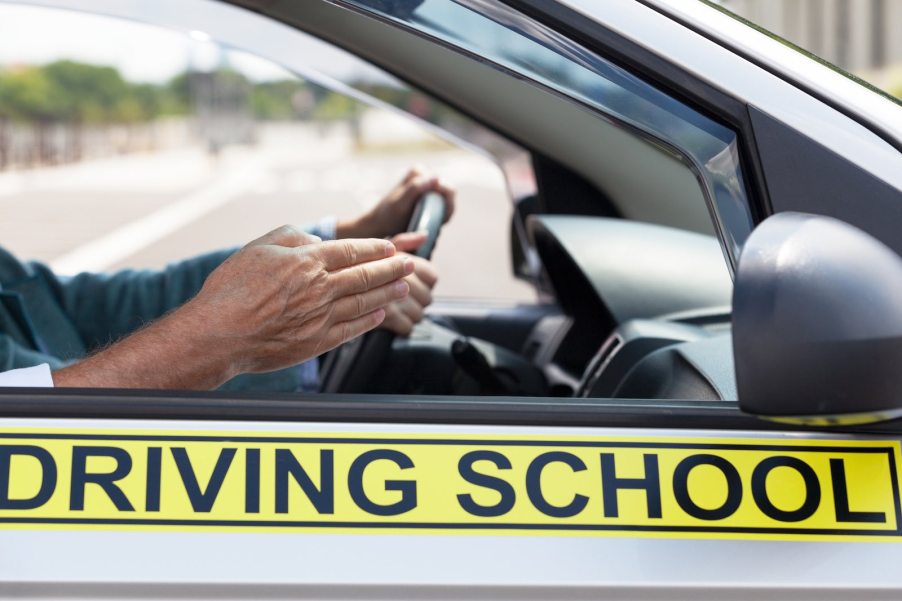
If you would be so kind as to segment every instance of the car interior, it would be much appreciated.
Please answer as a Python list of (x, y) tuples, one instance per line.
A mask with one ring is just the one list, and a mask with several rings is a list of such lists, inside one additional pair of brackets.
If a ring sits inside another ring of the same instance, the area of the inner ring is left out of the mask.
[[(280, 21), (350, 53), (436, 99), (525, 153), (536, 190), (512, 197), (515, 207), (509, 232), (514, 258), (510, 269), (539, 290), (537, 303), (497, 307), (437, 303), (409, 338), (365, 339), (334, 352), (323, 364), (324, 392), (429, 395), (477, 395), (654, 399), (736, 400), (729, 322), (732, 286), (727, 245), (718, 238), (717, 217), (697, 164), (673, 147), (640, 129), (503, 67), (379, 17), (348, 9), (347, 3), (319, 2), (270, 3), (262, 0), (240, 0), (237, 4), (266, 12)], [(270, 19), (249, 15), (258, 26), (242, 32), (210, 30), (213, 37), (276, 61), (285, 52), (275, 47), (286, 29)], [(382, 352), (366, 352), (363, 343), (380, 345)], [(279, 29), (268, 38), (265, 27)], [(241, 10), (223, 5), (215, 10)]]
[(280, 18), (349, 50), (425, 90), (529, 151), (538, 190), (534, 196), (517, 198), (512, 230), (514, 248), (521, 245), (538, 258), (539, 270), (526, 276), (544, 293), (545, 303), (479, 311), (447, 305), (430, 310), (430, 320), (419, 325), (410, 339), (397, 338), (384, 362), (353, 370), (367, 376), (334, 385), (326, 391), (404, 394), (537, 396), (656, 399), (735, 400), (729, 329), (732, 283), (698, 177), (680, 156), (596, 112), (497, 68), (387, 23), (328, 3), (281, 7)]

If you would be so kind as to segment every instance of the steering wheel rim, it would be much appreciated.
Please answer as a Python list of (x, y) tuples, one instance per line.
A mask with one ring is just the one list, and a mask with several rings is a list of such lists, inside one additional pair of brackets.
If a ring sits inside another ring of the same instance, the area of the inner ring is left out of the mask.
[[(323, 368), (321, 391), (329, 393), (363, 393), (378, 372), (388, 355), (396, 335), (386, 329), (378, 329), (369, 332), (340, 346), (329, 355)], [(419, 199), (416, 205), (407, 231), (413, 232), (424, 231), (427, 236), (424, 242), (413, 254), (419, 257), (430, 259), (445, 218), (446, 207), (444, 198), (436, 192), (428, 192)]]

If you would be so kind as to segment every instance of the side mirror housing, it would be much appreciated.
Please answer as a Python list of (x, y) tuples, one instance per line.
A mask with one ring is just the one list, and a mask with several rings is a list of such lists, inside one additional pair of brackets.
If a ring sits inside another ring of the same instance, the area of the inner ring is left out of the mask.
[(860, 229), (832, 218), (796, 213), (780, 213), (761, 223), (747, 240), (739, 262), (733, 294), (733, 343), (739, 403), (744, 411), (774, 420), (811, 425), (852, 425), (902, 417), (902, 257)]

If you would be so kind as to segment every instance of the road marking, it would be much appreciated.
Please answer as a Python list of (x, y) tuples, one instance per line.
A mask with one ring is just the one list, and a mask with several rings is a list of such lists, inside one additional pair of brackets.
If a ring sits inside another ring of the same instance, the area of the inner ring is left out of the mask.
[(50, 266), (57, 274), (73, 274), (85, 271), (101, 271), (162, 239), (168, 235), (196, 221), (205, 215), (225, 205), (252, 190), (266, 173), (264, 161), (257, 159), (244, 164), (208, 186), (178, 201), (168, 204), (160, 209), (127, 224), (95, 240), (79, 247), (51, 261)]

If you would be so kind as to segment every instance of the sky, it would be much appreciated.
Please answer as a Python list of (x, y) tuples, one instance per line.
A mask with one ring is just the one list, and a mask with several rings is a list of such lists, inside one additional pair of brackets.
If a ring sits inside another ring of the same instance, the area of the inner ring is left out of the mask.
[(61, 59), (67, 59), (116, 67), (127, 80), (160, 83), (187, 69), (191, 65), (198, 70), (208, 70), (223, 64), (223, 58), (234, 68), (256, 81), (291, 78), (288, 71), (268, 61), (247, 53), (231, 50), (226, 53), (203, 32), (184, 32), (113, 18), (61, 10), (0, 3), (0, 68), (24, 64), (42, 64)]

